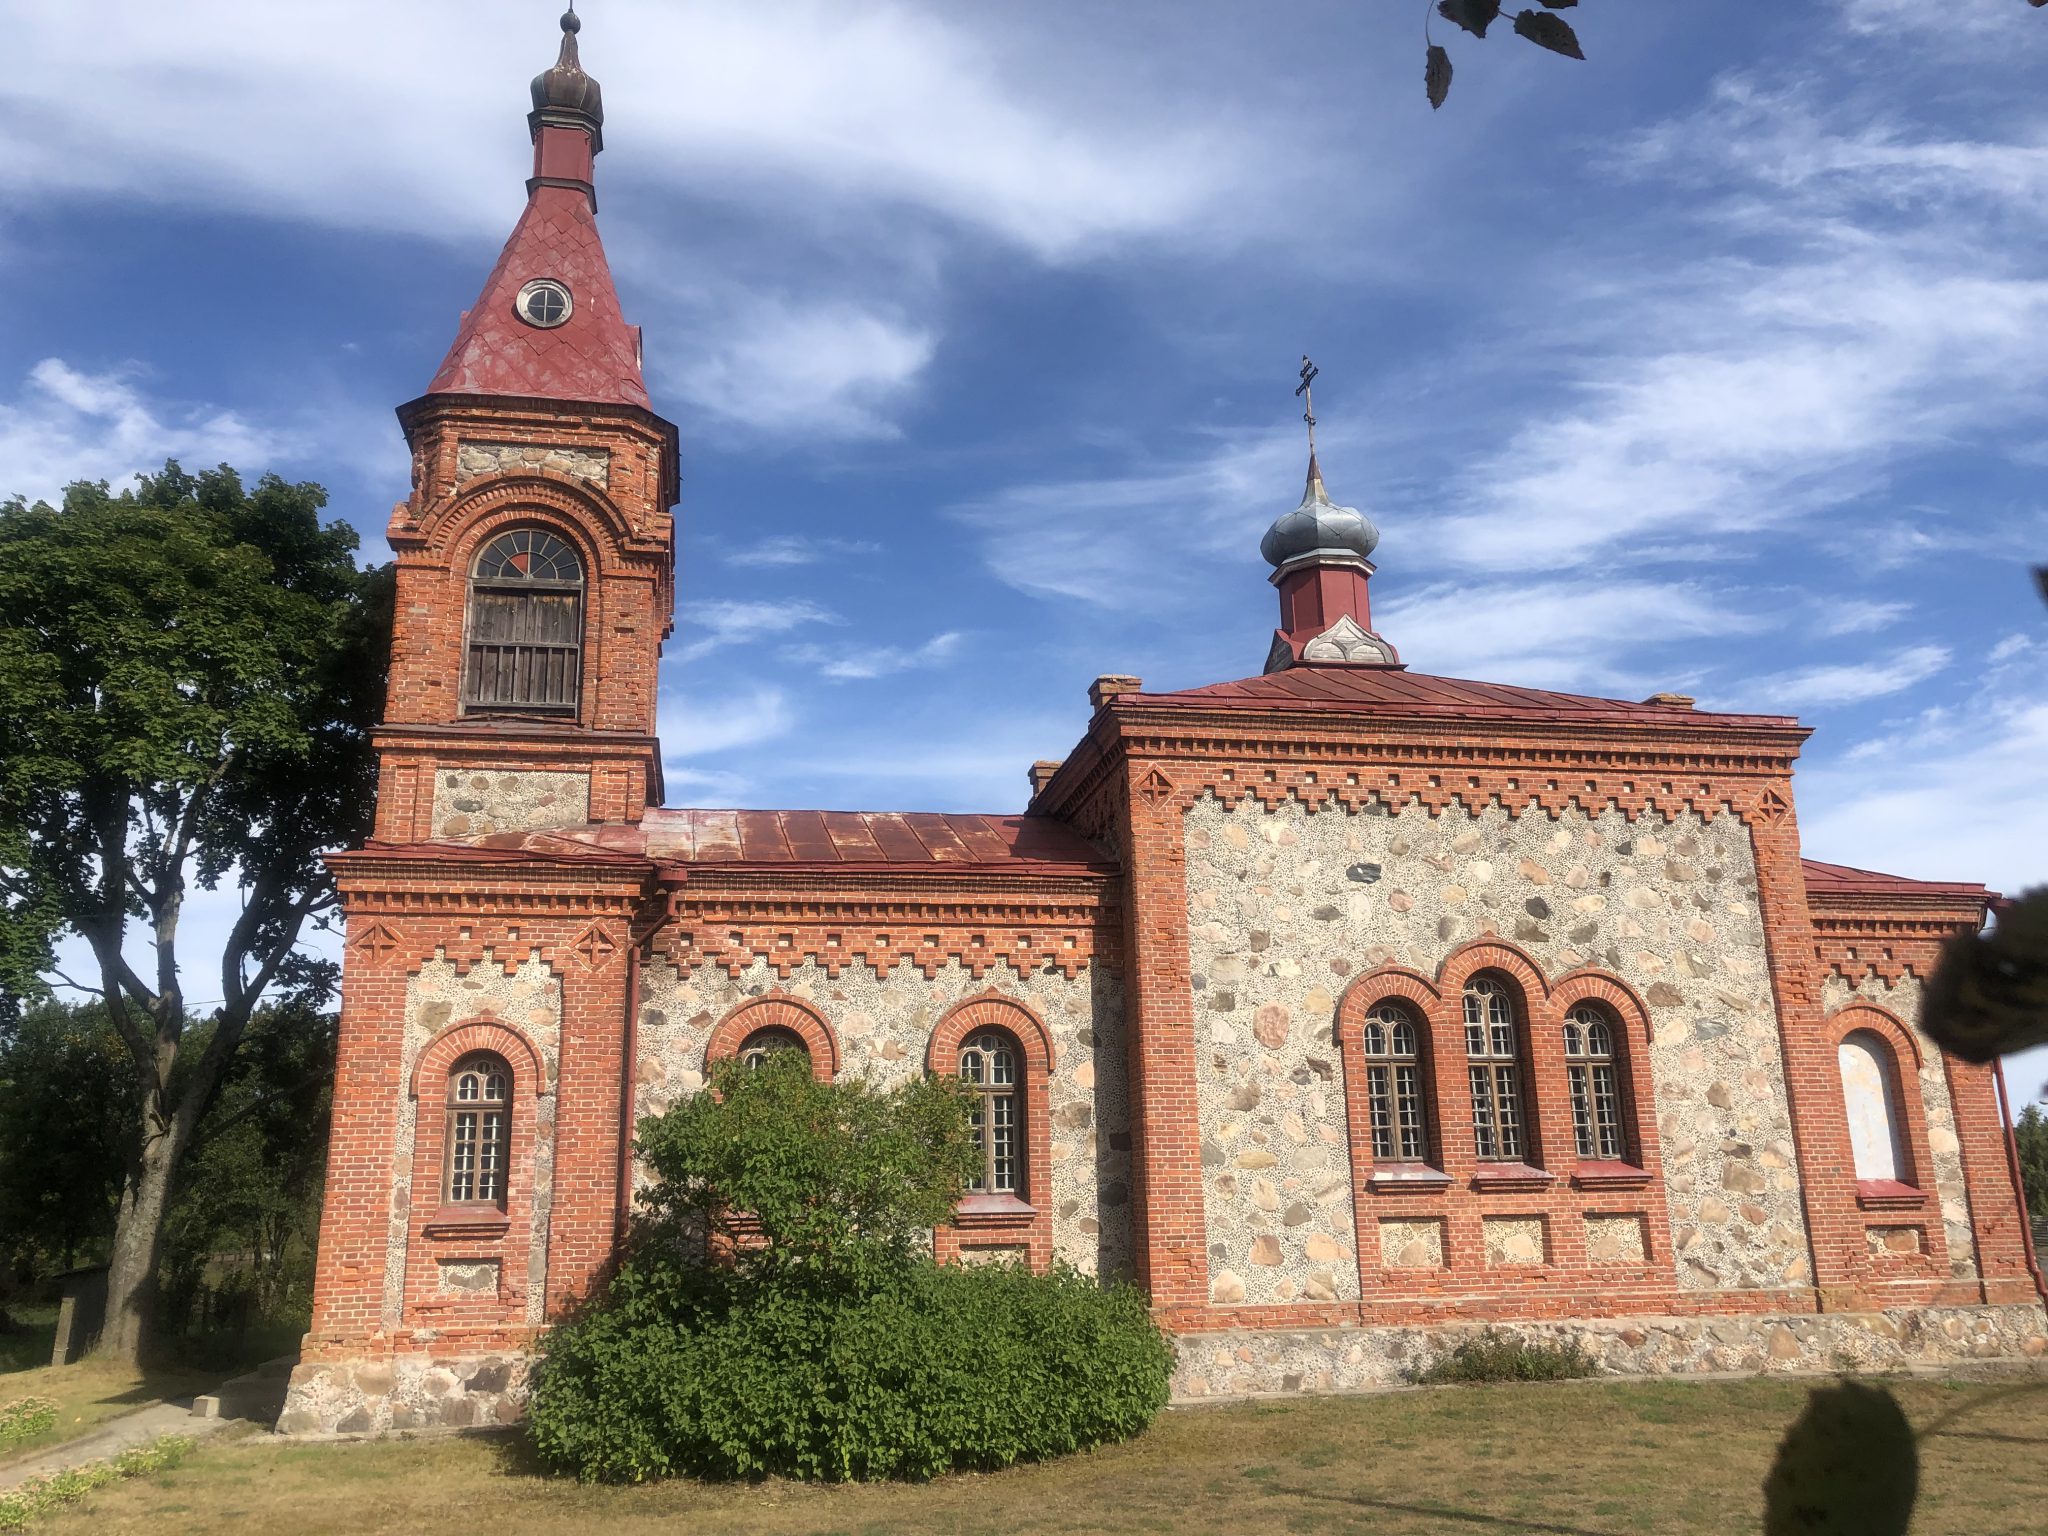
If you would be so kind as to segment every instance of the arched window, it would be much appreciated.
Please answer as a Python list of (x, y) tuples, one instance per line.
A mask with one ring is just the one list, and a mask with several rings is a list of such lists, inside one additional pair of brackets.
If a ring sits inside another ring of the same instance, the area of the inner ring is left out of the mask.
[(750, 1071), (758, 1068), (769, 1054), (784, 1051), (795, 1051), (809, 1061), (809, 1051), (804, 1039), (793, 1030), (782, 1026), (771, 1025), (756, 1029), (743, 1040), (737, 1053), (738, 1058)]
[(447, 1122), (444, 1157), (444, 1200), (451, 1205), (493, 1205), (502, 1209), (506, 1200), (511, 1074), (503, 1060), (494, 1054), (478, 1053), (460, 1059), (448, 1079)]
[(1893, 1055), (1887, 1043), (1874, 1031), (1857, 1030), (1844, 1037), (1837, 1050), (1847, 1113), (1856, 1179), (1911, 1184), (1911, 1169), (1902, 1145)]
[(1578, 1156), (1582, 1158), (1618, 1160), (1625, 1156), (1618, 1079), (1614, 1056), (1614, 1023), (1597, 1004), (1580, 1003), (1569, 1011), (1564, 1026), (1564, 1045)]
[(1519, 1092), (1519, 1063), (1514, 1002), (1505, 983), (1483, 974), (1466, 983), (1463, 1005), (1475, 1150), (1480, 1160), (1517, 1161), (1524, 1156), (1524, 1140)]
[(1388, 1000), (1375, 1007), (1364, 1019), (1362, 1038), (1374, 1160), (1420, 1162), (1426, 1156), (1426, 1133), (1420, 1088), (1417, 1027), (1407, 1007)]
[(575, 713), (579, 700), (584, 572), (578, 555), (561, 537), (540, 528), (518, 528), (492, 537), (477, 557), (470, 584), (465, 709), (475, 712)]
[(976, 1193), (1020, 1194), (1023, 1139), (1023, 1119), (1018, 1070), (1020, 1053), (1015, 1043), (1004, 1033), (983, 1030), (963, 1042), (959, 1054), (960, 1075), (977, 1093), (972, 1127), (983, 1165), (977, 1177), (968, 1186)]

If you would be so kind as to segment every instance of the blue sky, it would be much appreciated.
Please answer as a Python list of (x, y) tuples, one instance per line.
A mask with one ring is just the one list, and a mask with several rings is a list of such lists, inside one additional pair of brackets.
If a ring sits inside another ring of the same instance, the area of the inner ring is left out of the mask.
[[(1712, 707), (1791, 711), (1817, 728), (1796, 784), (1808, 851), (1819, 858), (2018, 889), (2048, 877), (2048, 623), (2023, 564), (2048, 557), (2048, 16), (2013, 0), (1578, 8), (1586, 63), (1436, 25), (1458, 68), (1449, 105), (1432, 115), (1421, 95), (1419, 3), (1245, 5), (1216, 0), (1005, 6), (588, 0), (582, 52), (608, 103), (600, 214), (628, 317), (645, 325), (650, 386), (685, 444), (678, 629), (666, 656), (663, 720), (671, 803), (1016, 810), (1032, 758), (1061, 756), (1084, 727), (1088, 680), (1109, 671), (1179, 687), (1257, 672), (1276, 613), (1257, 537), (1300, 493), (1297, 357), (1314, 354), (1327, 479), (1381, 526), (1374, 617), (1416, 669), (1629, 697), (1676, 688)], [(422, 390), (521, 207), (527, 79), (553, 58), (553, 0), (0, 3), (15, 62), (0, 81), (0, 495), (125, 474), (171, 455), (321, 480), (375, 558), (407, 464), (390, 408)], [(2048, 1079), (2041, 1057), (2015, 1077), (2020, 1094)]]

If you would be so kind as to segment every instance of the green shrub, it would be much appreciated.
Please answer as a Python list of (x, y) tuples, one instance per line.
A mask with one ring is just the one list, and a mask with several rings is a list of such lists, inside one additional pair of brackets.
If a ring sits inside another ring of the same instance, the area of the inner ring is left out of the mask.
[(682, 1474), (721, 1478), (779, 1475), (823, 1479), (927, 1478), (954, 1468), (991, 1468), (1064, 1454), (1139, 1433), (1165, 1403), (1173, 1355), (1135, 1288), (1103, 1285), (1067, 1267), (1037, 1276), (1016, 1265), (937, 1266), (924, 1234), (949, 1214), (970, 1161), (965, 1099), (953, 1082), (930, 1080), (883, 1092), (858, 1083), (817, 1084), (794, 1055), (756, 1071), (720, 1070), (709, 1092), (640, 1127), (640, 1152), (657, 1179), (628, 1260), (594, 1304), (546, 1338), (528, 1416), (533, 1443), (546, 1464), (589, 1481), (635, 1481)]
[(32, 1478), (0, 1494), (0, 1531), (22, 1530), (36, 1519), (63, 1504), (74, 1502), (91, 1492), (126, 1477), (151, 1474), (176, 1467), (197, 1444), (188, 1436), (164, 1436), (147, 1445), (133, 1447), (108, 1460), (91, 1461), (38, 1478)]
[(1563, 1380), (1594, 1375), (1597, 1368), (1591, 1356), (1576, 1342), (1561, 1346), (1527, 1342), (1490, 1327), (1459, 1343), (1410, 1375), (1413, 1381), (1424, 1384)]
[(54, 1427), (59, 1409), (57, 1402), (47, 1397), (29, 1396), (0, 1404), (0, 1451), (4, 1451), (42, 1434)]

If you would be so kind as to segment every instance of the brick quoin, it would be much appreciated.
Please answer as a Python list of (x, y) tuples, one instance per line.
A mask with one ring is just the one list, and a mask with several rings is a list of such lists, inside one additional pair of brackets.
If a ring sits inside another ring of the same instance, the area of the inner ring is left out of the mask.
[[(1792, 771), (1807, 731), (1785, 717), (1707, 714), (1672, 695), (1628, 704), (1409, 673), (1366, 621), (1369, 538), (1312, 493), (1294, 516), (1336, 549), (1284, 544), (1283, 623), (1267, 675), (1169, 693), (1116, 674), (1096, 680), (1087, 732), (1062, 761), (1033, 764), (1024, 816), (666, 809), (655, 733), (660, 657), (675, 603), (676, 429), (652, 411), (596, 232), (590, 175), (602, 125), (569, 34), (558, 65), (535, 81), (533, 200), (428, 392), (398, 412), (413, 464), (412, 492), (391, 514), (398, 600), (372, 839), (330, 859), (347, 919), (332, 1133), (309, 1332), (286, 1419), (298, 1430), (480, 1421), (517, 1414), (517, 1366), (547, 1327), (604, 1281), (629, 1220), (634, 1094), (669, 1068), (651, 1057), (649, 973), (723, 999), (691, 1021), (694, 1078), (764, 1024), (796, 1030), (821, 1077), (843, 1076), (864, 1032), (896, 1030), (909, 1066), (951, 1073), (972, 1030), (1000, 1027), (1021, 1047), (1026, 1141), (1022, 1197), (968, 1199), (934, 1243), (944, 1261), (1012, 1254), (1043, 1270), (1087, 1211), (1129, 1227), (1131, 1264), (1164, 1326), (1183, 1334), (1503, 1321), (1783, 1315), (2033, 1303), (2038, 1299), (1993, 1071), (1938, 1058), (1913, 1015), (1943, 939), (1981, 926), (1992, 895), (1980, 886), (1909, 881), (1801, 858)], [(1548, 969), (1509, 933), (1463, 935), (1413, 964), (1346, 953), (1329, 1015), (1299, 1022), (1329, 1044), (1330, 1167), (1356, 1248), (1337, 1267), (1344, 1299), (1212, 1300), (1220, 1237), (1208, 1229), (1202, 1085), (1215, 1048), (1196, 1009), (1189, 817), (1216, 805), (1412, 828), (1485, 812), (1511, 821), (1619, 816), (1645, 831), (1733, 819), (1752, 858), (1774, 1038), (1757, 1044), (1753, 1077), (1784, 1080), (1804, 1250), (1769, 1287), (1701, 1283), (1673, 1189), (1701, 1147), (1671, 1143), (1656, 1062), (1672, 1009), (1598, 960)], [(472, 569), (490, 538), (525, 527), (556, 534), (582, 561), (581, 690), (562, 714), (479, 713), (463, 700)], [(1466, 1103), (1462, 989), (1483, 971), (1514, 993), (1529, 1151), (1519, 1169), (1478, 1162)], [(479, 1048), (513, 1069), (507, 1196), (502, 1211), (442, 1210), (447, 1072)], [(1433, 1175), (1405, 1180), (1374, 1164), (1360, 1026), (1388, 998), (1417, 1015)], [(1875, 1030), (1897, 1062), (1910, 1187), (1874, 1192), (1856, 1182), (1837, 1049), (1847, 1032)], [(1613, 1016), (1626, 1136), (1622, 1160), (1578, 1158), (1561, 1033), (1567, 1010), (1590, 1000)], [(1055, 1198), (1054, 1173), (1129, 1155), (1127, 1204)], [(1443, 1264), (1426, 1270), (1382, 1261), (1385, 1221), (1440, 1223)], [(1484, 1222), (1502, 1216), (1540, 1224), (1541, 1262), (1489, 1267)], [(1639, 1219), (1641, 1258), (1598, 1263), (1586, 1240), (1588, 1215)], [(577, 307), (557, 329), (529, 326), (514, 297), (536, 278), (564, 282)], [(1049, 1013), (1047, 997), (1087, 979), (1091, 1011), (1078, 1027)], [(878, 979), (863, 1020), (833, 989), (853, 977)], [(1062, 1077), (1084, 1037), (1104, 1079)], [(1921, 1234), (1909, 1253), (1870, 1233), (1904, 1227)], [(1953, 1155), (1963, 1184), (1937, 1191), (1937, 1163)], [(1944, 1091), (1954, 1139), (1930, 1118)]]

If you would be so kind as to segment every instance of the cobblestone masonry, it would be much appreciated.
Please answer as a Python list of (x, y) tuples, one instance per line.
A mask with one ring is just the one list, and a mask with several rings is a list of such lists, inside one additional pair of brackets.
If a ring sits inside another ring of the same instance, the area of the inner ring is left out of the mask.
[[(1620, 813), (1509, 816), (1496, 806), (1474, 815), (1454, 806), (1433, 817), (1417, 805), (1309, 812), (1297, 802), (1224, 804), (1210, 795), (1188, 810), (1186, 828), (1192, 983), (1203, 1037), (1200, 1083), (1212, 1299), (1266, 1302), (1305, 1296), (1312, 1237), (1348, 1252), (1353, 1242), (1348, 1171), (1343, 1151), (1342, 1061), (1331, 1044), (1335, 1000), (1348, 976), (1393, 962), (1430, 975), (1455, 945), (1490, 932), (1523, 947), (1553, 979), (1588, 963), (1615, 973), (1645, 996), (1656, 1024), (1651, 1063), (1680, 1286), (1700, 1290), (1808, 1284), (1811, 1275), (1749, 832), (1734, 816), (1631, 823)], [(1284, 1195), (1278, 1213), (1261, 1205), (1265, 1183)], [(1308, 1220), (1285, 1223), (1295, 1201), (1308, 1207)], [(1356, 1295), (1339, 1262), (1337, 1296)], [(1246, 1149), (1262, 1167), (1238, 1166)]]
[(442, 1358), (421, 1354), (300, 1367), (294, 1371), (289, 1400), (275, 1428), (285, 1435), (351, 1434), (424, 1427), (466, 1427), (513, 1423), (523, 1418), (528, 1395), (529, 1360), (519, 1354)]
[[(1958, 1277), (1976, 1278), (1975, 1246), (1960, 1147), (1943, 1059), (1937, 1047), (1918, 1030), (1922, 988), (1919, 978), (1908, 974), (1895, 984), (1867, 975), (1853, 986), (1839, 975), (1828, 976), (1823, 987), (1823, 1009), (1831, 1015), (1857, 998), (1874, 1003), (1893, 1013), (1911, 1030), (1922, 1047), (1924, 1064), (1917, 1075), (1919, 1092), (1925, 1111), (1929, 1152), (1934, 1168), (1936, 1192), (1947, 1236), (1951, 1270)], [(1901, 1062), (1901, 1071), (1910, 1070), (1910, 1062)]]
[(565, 446), (464, 441), (458, 447), (455, 478), (457, 485), (490, 475), (540, 469), (568, 476), (604, 488), (609, 482), (610, 455), (606, 450)]
[(1052, 1233), (1055, 1253), (1087, 1273), (1128, 1274), (1133, 1266), (1122, 988), (1107, 967), (1084, 967), (1073, 977), (1001, 968), (976, 981), (959, 962), (949, 962), (929, 981), (907, 965), (881, 975), (867, 966), (847, 966), (836, 980), (808, 961), (781, 982), (764, 960), (736, 977), (704, 968), (683, 980), (672, 966), (653, 959), (643, 967), (634, 1117), (656, 1114), (702, 1087), (705, 1045), (718, 1020), (745, 1001), (777, 989), (820, 1010), (838, 1040), (842, 1073), (890, 1085), (923, 1070), (932, 1029), (951, 1006), (994, 988), (1035, 1009), (1052, 1037), (1056, 1063), (1050, 1084)]
[[(412, 1196), (415, 1185), (412, 1160), (418, 1105), (406, 1089), (421, 1051), (444, 1030), (482, 1017), (493, 1017), (518, 1029), (533, 1043), (545, 1062), (551, 1090), (557, 1074), (561, 1004), (560, 982), (542, 961), (530, 955), (509, 974), (488, 948), (482, 960), (462, 973), (445, 957), (426, 962), (408, 984), (407, 1025), (399, 1078), (401, 1088), (383, 1306), (385, 1326), (400, 1326)], [(528, 1256), (527, 1321), (535, 1325), (543, 1321), (549, 1214), (553, 1188), (553, 1092), (541, 1094), (535, 1110), (532, 1247)]]
[(1548, 1259), (1544, 1221), (1539, 1217), (1489, 1217), (1482, 1222), (1486, 1262), (1489, 1267), (1508, 1267), (1542, 1265)]
[(495, 832), (536, 830), (588, 822), (591, 778), (587, 773), (539, 771), (442, 772), (436, 778), (432, 823), (437, 838), (471, 838)]
[[(1696, 1372), (1868, 1371), (1990, 1358), (2039, 1358), (2048, 1353), (2048, 1321), (2038, 1304), (1777, 1316), (1659, 1317), (1502, 1325), (1499, 1330), (1527, 1343), (1580, 1346), (1592, 1356), (1601, 1374), (1656, 1375)], [(1184, 1335), (1181, 1339), (1172, 1396), (1182, 1402), (1221, 1397), (1376, 1389), (1403, 1384), (1412, 1373), (1478, 1330), (1475, 1324)]]

